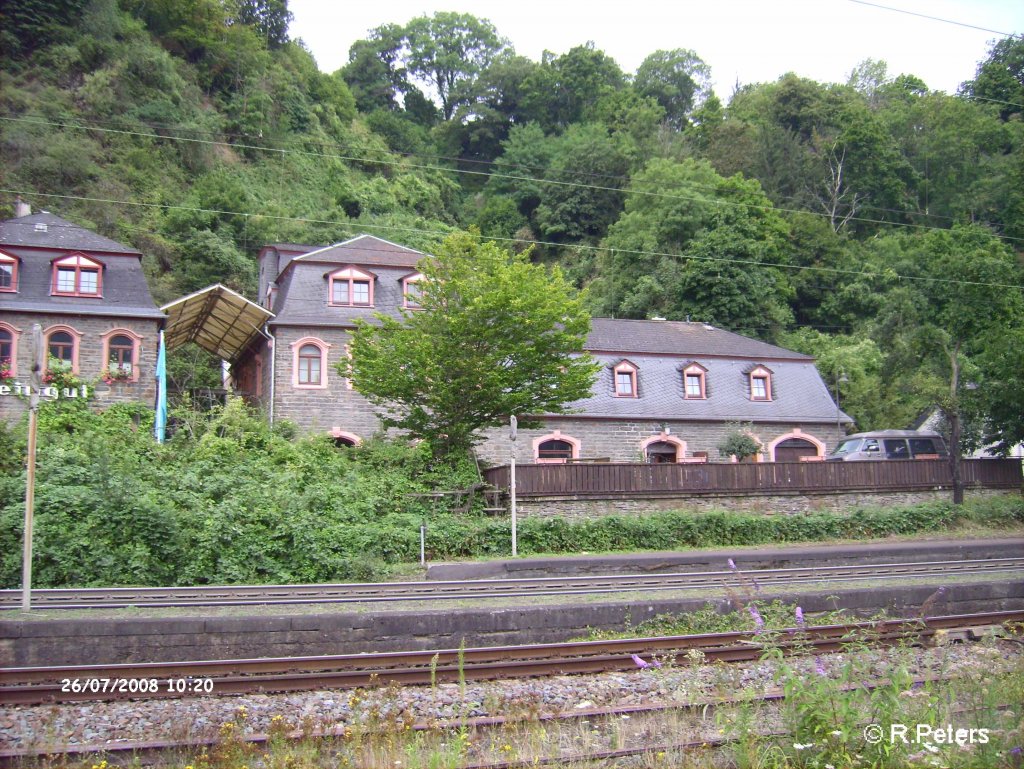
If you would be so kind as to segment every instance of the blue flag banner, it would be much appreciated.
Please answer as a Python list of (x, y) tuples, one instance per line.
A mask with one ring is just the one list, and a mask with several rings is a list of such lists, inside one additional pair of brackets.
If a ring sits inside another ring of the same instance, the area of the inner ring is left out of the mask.
[(166, 352), (164, 338), (164, 333), (161, 329), (160, 335), (156, 368), (155, 374), (157, 391), (154, 428), (154, 435), (158, 443), (163, 443), (165, 439), (167, 418), (167, 399)]

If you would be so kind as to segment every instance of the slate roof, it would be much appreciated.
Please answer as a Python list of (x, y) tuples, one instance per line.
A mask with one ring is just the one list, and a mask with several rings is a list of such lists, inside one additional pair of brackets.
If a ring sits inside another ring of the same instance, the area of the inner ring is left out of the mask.
[[(142, 270), (140, 252), (51, 214), (39, 213), (0, 222), (0, 249), (19, 258), (17, 293), (0, 292), (0, 309), (25, 312), (103, 316), (124, 316), (162, 320), (164, 316), (155, 305)], [(52, 260), (64, 254), (81, 252), (103, 265), (102, 296), (98, 298), (63, 296), (51, 296)], [(47, 225), (45, 229), (36, 229), (37, 224)]]
[(427, 254), (371, 235), (364, 234), (343, 242), (312, 251), (292, 259), (293, 263), (313, 261), (374, 266), (402, 266), (413, 269)]
[[(784, 360), (779, 357), (771, 359), (773, 400), (769, 401), (751, 401), (749, 393), (749, 361), (741, 358), (707, 357), (680, 351), (679, 355), (631, 353), (629, 359), (637, 368), (638, 398), (614, 396), (612, 368), (623, 358), (620, 354), (591, 353), (602, 366), (590, 397), (574, 402), (570, 407), (578, 416), (621, 419), (674, 420), (678, 419), (745, 422), (810, 422), (835, 423), (838, 418), (845, 423), (852, 421), (838, 410), (810, 357), (800, 356)], [(707, 368), (705, 376), (707, 399), (684, 399), (682, 369), (687, 362), (697, 362)]]
[(606, 352), (663, 354), (695, 358), (701, 355), (707, 355), (779, 360), (793, 360), (812, 361), (811, 357), (702, 323), (692, 322), (660, 321), (593, 318), (586, 348), (593, 352)]
[[(346, 328), (353, 326), (356, 320), (375, 321), (374, 314), (380, 312), (400, 318), (399, 307), (403, 306), (402, 279), (410, 274), (427, 254), (368, 235), (361, 235), (347, 241), (322, 248), (293, 258), (278, 279), (278, 290), (273, 309), (276, 316), (268, 325), (275, 326), (290, 325)], [(373, 307), (341, 307), (329, 305), (327, 275), (336, 269), (350, 265), (361, 267), (375, 275)]]
[(50, 213), (41, 212), (0, 222), (0, 244), (60, 249), (70, 251), (74, 250), (139, 254), (136, 249), (126, 246)]

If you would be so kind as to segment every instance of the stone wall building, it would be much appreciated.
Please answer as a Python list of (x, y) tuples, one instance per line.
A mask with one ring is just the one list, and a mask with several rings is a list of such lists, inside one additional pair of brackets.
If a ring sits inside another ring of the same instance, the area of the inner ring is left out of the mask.
[[(165, 316), (154, 304), (142, 270), (140, 252), (47, 212), (32, 214), (25, 204), (18, 202), (18, 217), (0, 222), (0, 418), (15, 419), (25, 411), (32, 364), (32, 327), (40, 324), (45, 355), (44, 385), (61, 368), (88, 385), (93, 402), (102, 407), (120, 401), (154, 402), (155, 393), (154, 371), (160, 330)], [(80, 397), (77, 388), (59, 392), (50, 386), (42, 397)]]
[[(837, 408), (810, 357), (701, 323), (594, 318), (586, 348), (603, 365), (590, 397), (573, 404), (570, 415), (542, 415), (543, 428), (521, 430), (514, 446), (519, 462), (558, 462), (600, 459), (622, 462), (694, 462), (719, 460), (717, 447), (728, 433), (742, 428), (763, 446), (758, 461), (822, 457), (831, 450), (851, 420)], [(260, 254), (260, 293), (265, 307), (276, 315), (267, 324), (268, 337), (234, 366), (235, 380), (276, 419), (292, 420), (303, 432), (330, 434), (342, 443), (355, 444), (379, 431), (380, 425), (371, 406), (335, 368), (345, 358), (356, 319), (372, 320), (377, 312), (399, 317), (401, 308), (416, 307), (419, 261), (428, 255), (372, 236), (364, 235), (324, 248), (293, 244), (267, 245)], [(492, 430), (480, 446), (480, 455), (491, 462), (507, 462), (512, 448), (507, 429)]]

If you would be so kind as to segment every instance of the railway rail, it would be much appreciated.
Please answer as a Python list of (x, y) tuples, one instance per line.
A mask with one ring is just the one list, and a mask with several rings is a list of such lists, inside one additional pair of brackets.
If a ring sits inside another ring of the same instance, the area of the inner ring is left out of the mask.
[[(736, 662), (758, 659), (769, 642), (786, 653), (812, 651), (816, 653), (839, 651), (854, 640), (881, 644), (924, 643), (937, 634), (959, 632), (966, 636), (989, 632), (992, 627), (1024, 622), (1023, 610), (794, 628), (766, 635), (741, 632), (505, 647), (308, 657), (29, 668), (0, 669), (0, 700), (14, 705), (112, 699), (290, 692), (390, 684), (411, 685), (439, 682), (604, 672), (633, 667), (638, 663), (633, 656), (677, 658), (697, 648), (710, 661)], [(116, 682), (146, 682), (145, 686), (119, 686)]]
[[(805, 584), (836, 584), (846, 582), (906, 579), (1020, 575), (1024, 572), (1024, 558), (1005, 558), (767, 569), (688, 572), (628, 575), (450, 581), (293, 585), (39, 589), (31, 592), (34, 609), (91, 609), (137, 607), (158, 608), (359, 603), (579, 595), (719, 589), (755, 579), (760, 587), (790, 587)], [(0, 590), (0, 609), (14, 610), (21, 607), (21, 590)]]

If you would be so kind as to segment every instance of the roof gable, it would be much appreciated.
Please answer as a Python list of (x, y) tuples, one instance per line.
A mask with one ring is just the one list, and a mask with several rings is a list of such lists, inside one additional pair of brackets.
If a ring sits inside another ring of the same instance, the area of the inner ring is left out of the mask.
[(288, 265), (307, 262), (330, 262), (334, 263), (385, 266), (401, 266), (413, 268), (428, 254), (370, 235), (363, 234), (342, 242), (315, 250), (295, 257), (290, 261)]

